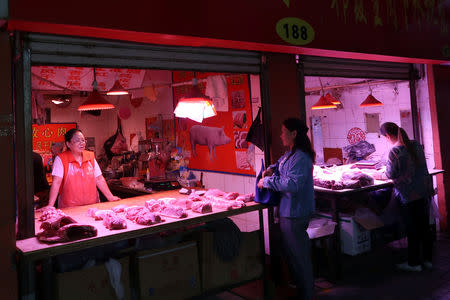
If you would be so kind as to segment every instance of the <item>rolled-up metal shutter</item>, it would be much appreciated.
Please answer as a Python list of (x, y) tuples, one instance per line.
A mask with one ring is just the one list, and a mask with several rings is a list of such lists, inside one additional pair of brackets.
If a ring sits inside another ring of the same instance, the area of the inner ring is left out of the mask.
[(260, 73), (260, 53), (256, 52), (210, 48), (166, 46), (132, 43), (118, 41), (73, 37), (36, 34), (28, 34), (25, 39), (26, 47), (30, 49), (32, 65), (93, 66), (123, 68), (150, 69), (181, 70), (250, 73)]
[(344, 77), (353, 78), (369, 78), (392, 79), (406, 80), (415, 79), (419, 79), (411, 64), (402, 63), (386, 62), (360, 60), (307, 56), (300, 56), (300, 61), (303, 65), (304, 76)]

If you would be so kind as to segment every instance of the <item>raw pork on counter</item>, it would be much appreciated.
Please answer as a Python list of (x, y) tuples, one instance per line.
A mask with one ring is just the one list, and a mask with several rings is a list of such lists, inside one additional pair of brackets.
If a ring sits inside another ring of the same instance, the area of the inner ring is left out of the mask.
[(43, 231), (37, 234), (37, 237), (39, 241), (51, 243), (72, 241), (96, 236), (97, 234), (97, 230), (94, 226), (90, 225), (85, 225), (76, 223), (72, 223), (61, 227), (57, 230)]
[(39, 219), (39, 221), (45, 221), (54, 217), (61, 216), (65, 216), (66, 214), (59, 209), (57, 209), (54, 207), (48, 207), (50, 208), (46, 208), (42, 213)]
[(200, 214), (208, 213), (212, 212), (212, 205), (210, 202), (204, 201), (199, 201), (201, 202), (197, 202), (193, 203), (192, 208), (191, 208), (193, 212), (202, 213)]
[[(46, 219), (42, 223), (40, 227), (43, 230), (37, 234), (37, 239), (42, 242), (53, 243), (60, 242), (64, 242), (76, 240), (94, 236), (98, 235), (97, 234), (97, 229), (91, 225), (79, 224), (72, 218), (59, 210), (53, 209), (49, 209), (48, 212), (43, 219)], [(44, 213), (48, 211), (46, 210)]]
[(40, 229), (43, 229), (44, 231), (53, 230), (58, 230), (59, 228), (72, 223), (77, 223), (74, 219), (69, 216), (65, 215), (58, 215), (54, 217), (42, 222)]
[(126, 220), (120, 217), (114, 213), (115, 214), (107, 214), (103, 219), (103, 225), (108, 229), (113, 230), (126, 229), (127, 227), (127, 225)]
[(327, 168), (321, 168), (315, 165), (313, 174), (314, 180), (314, 185), (326, 188), (335, 190), (348, 189), (353, 189), (371, 185), (375, 184), (374, 183), (374, 178), (370, 175), (358, 169), (352, 168), (351, 164), (343, 166), (338, 166)]
[(234, 200), (245, 202), (243, 203), (246, 203), (254, 200), (254, 194), (252, 193), (248, 193), (250, 194), (240, 195)]
[(185, 208), (171, 204), (169, 203), (174, 201), (178, 199), (172, 198), (160, 198), (162, 199), (154, 200), (154, 199), (146, 201), (145, 205), (147, 209), (151, 212), (159, 212), (161, 215), (174, 218), (184, 218), (188, 215)]
[(129, 206), (122, 204), (120, 205), (118, 205), (112, 208), (112, 211), (116, 213), (120, 213), (125, 211), (125, 209)]

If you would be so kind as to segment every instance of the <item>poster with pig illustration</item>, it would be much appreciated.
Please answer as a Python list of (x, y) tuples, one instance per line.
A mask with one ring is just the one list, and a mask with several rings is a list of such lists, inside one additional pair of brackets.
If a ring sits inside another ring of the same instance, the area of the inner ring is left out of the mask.
[[(189, 169), (253, 175), (255, 172), (248, 161), (247, 146), (245, 138), (252, 119), (248, 74), (233, 74), (174, 71), (173, 76), (173, 82), (178, 84), (173, 88), (174, 102), (174, 108), (179, 99), (189, 92), (192, 86), (192, 79), (197, 77), (199, 90), (205, 92), (208, 76), (224, 75), (227, 79), (228, 103), (229, 111), (218, 111), (216, 116), (205, 119), (200, 123), (187, 119), (176, 119), (175, 127), (177, 145), (182, 151), (184, 155), (189, 156)], [(184, 86), (179, 83), (186, 83)]]

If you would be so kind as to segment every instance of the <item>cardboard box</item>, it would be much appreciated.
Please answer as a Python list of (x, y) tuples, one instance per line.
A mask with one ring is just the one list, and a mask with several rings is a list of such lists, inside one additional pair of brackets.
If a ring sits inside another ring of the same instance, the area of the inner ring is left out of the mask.
[[(384, 226), (381, 220), (374, 214), (364, 210), (364, 214), (360, 214), (353, 216), (340, 214), (340, 233), (341, 251), (346, 254), (354, 256), (371, 250), (371, 237), (370, 230)], [(316, 216), (324, 218), (331, 219), (331, 215), (329, 214), (320, 213)]]
[(201, 238), (201, 249), (200, 253), (201, 257), (202, 291), (207, 291), (212, 289), (219, 288), (245, 281), (259, 278), (262, 274), (263, 268), (261, 255), (263, 254), (261, 247), (258, 230), (253, 232), (242, 232), (242, 238), (240, 248), (239, 255), (230, 261), (224, 261), (216, 255), (213, 245), (214, 237), (212, 232), (203, 232)]
[[(55, 274), (56, 278), (56, 299), (67, 300), (75, 300), (84, 299), (89, 300), (114, 299), (123, 300), (118, 298), (110, 280), (109, 274), (104, 264), (88, 268), (69, 272)], [(125, 295), (124, 299), (131, 299), (130, 294), (129, 267), (129, 258), (126, 257), (119, 260), (122, 267), (121, 281), (124, 289)]]
[(138, 284), (137, 289), (139, 299), (169, 299), (173, 300), (190, 298), (199, 295), (201, 291), (198, 257), (198, 250), (196, 242), (186, 242), (173, 246), (155, 250), (143, 251), (136, 254), (135, 263)]

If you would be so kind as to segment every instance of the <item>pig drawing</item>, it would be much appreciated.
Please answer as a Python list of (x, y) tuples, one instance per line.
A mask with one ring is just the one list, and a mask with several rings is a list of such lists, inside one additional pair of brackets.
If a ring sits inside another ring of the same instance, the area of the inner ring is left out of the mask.
[(215, 147), (218, 146), (227, 144), (232, 140), (227, 136), (225, 135), (223, 127), (211, 127), (199, 125), (195, 125), (190, 128), (190, 140), (193, 156), (197, 156), (196, 149), (196, 145), (207, 145), (209, 150), (210, 158), (212, 161), (216, 156)]

